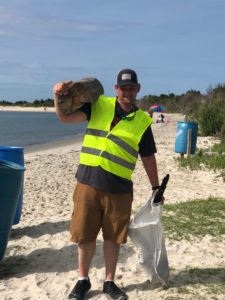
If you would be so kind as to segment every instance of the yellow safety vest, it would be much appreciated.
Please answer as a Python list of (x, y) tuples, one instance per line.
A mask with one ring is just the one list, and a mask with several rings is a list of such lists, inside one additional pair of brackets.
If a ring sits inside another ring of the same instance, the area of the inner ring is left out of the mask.
[[(115, 111), (116, 98), (113, 98), (104, 96), (100, 96), (98, 100), (92, 104), (91, 118), (90, 119), (86, 131), (80, 156), (80, 163), (89, 166), (100, 166), (105, 170), (116, 175), (130, 180), (135, 167), (138, 155), (138, 145), (144, 132), (152, 122), (152, 119), (140, 109), (137, 110), (134, 119), (130, 121), (126, 119), (119, 121), (110, 131), (110, 125), (113, 120)], [(127, 116), (127, 117), (132, 116), (133, 113)]]

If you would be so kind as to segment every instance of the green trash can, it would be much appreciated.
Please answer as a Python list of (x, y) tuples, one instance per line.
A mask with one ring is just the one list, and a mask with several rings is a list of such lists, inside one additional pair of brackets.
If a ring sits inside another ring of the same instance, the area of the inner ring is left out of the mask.
[(19, 194), (20, 194), (23, 183), (24, 172), (25, 170), (24, 166), (5, 160), (0, 160), (0, 262), (4, 258), (5, 252), (7, 245), (16, 210), (18, 202)]

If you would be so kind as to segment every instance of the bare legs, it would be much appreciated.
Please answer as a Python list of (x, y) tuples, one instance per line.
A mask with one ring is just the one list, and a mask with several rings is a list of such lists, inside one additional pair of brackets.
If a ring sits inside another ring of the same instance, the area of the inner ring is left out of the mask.
[(104, 243), (104, 248), (105, 266), (105, 279), (110, 280), (114, 280), (115, 273), (117, 264), (118, 257), (119, 255), (120, 245), (115, 243), (115, 242), (109, 240), (105, 240)]
[(94, 240), (93, 242), (87, 243), (79, 243), (78, 246), (78, 262), (79, 276), (82, 277), (88, 277), (88, 274), (91, 262), (95, 251), (96, 243)]
[[(105, 240), (103, 248), (105, 261), (105, 275), (107, 280), (114, 280), (115, 273), (120, 247), (120, 245), (115, 243), (115, 242), (109, 240)], [(87, 243), (82, 243), (78, 244), (78, 258), (79, 276), (82, 277), (88, 277), (88, 274), (91, 262), (95, 251), (96, 243), (94, 240), (93, 242)]]

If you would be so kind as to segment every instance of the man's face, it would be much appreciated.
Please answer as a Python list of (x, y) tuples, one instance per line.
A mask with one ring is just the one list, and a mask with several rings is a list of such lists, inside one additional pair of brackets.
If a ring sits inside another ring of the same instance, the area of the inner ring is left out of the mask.
[(115, 90), (117, 94), (118, 98), (118, 100), (122, 101), (126, 103), (133, 103), (135, 100), (137, 95), (140, 90), (140, 85), (138, 84), (136, 85), (125, 85), (121, 87), (120, 87), (117, 85), (115, 85)]

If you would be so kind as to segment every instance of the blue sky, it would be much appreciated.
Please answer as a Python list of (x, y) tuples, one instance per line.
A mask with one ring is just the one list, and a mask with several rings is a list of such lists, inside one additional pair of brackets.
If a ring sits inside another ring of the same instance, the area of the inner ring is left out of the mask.
[(163, 93), (170, 93), (181, 94), (191, 89), (199, 90), (204, 94), (210, 86), (225, 82), (225, 0), (116, 0), (110, 1), (100, 0), (0, 0), (0, 100), (16, 101), (20, 100), (31, 101), (38, 99), (52, 97), (52, 86), (59, 81), (71, 80), (75, 81), (83, 77), (90, 76), (98, 78), (102, 83), (105, 89), (105, 94), (114, 96), (114, 86), (117, 74), (120, 69), (128, 67), (136, 70), (142, 87), (139, 97), (150, 94), (159, 95)]

